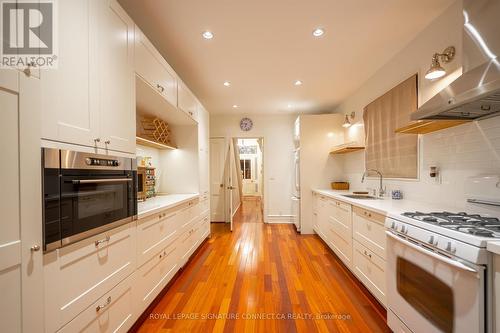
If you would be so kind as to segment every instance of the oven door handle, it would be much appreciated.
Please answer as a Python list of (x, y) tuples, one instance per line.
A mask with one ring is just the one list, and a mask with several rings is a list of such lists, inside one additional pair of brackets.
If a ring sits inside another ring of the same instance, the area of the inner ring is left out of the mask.
[(103, 183), (124, 182), (130, 182), (134, 180), (131, 178), (115, 178), (113, 179), (92, 179), (76, 180), (72, 180), (72, 183), (75, 184), (84, 184)]
[(459, 269), (475, 273), (479, 273), (478, 271), (468, 266), (467, 266), (460, 262), (435, 253), (425, 249), (402, 238), (389, 231), (386, 231), (386, 235), (395, 240), (415, 250), (416, 251), (429, 256), (438, 260), (446, 263), (449, 265)]

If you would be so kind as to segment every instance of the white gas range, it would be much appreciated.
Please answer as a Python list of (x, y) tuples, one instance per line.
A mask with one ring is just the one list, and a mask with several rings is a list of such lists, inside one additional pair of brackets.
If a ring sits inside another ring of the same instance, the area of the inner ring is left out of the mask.
[(393, 215), (386, 219), (387, 237), (387, 290), (388, 324), (396, 332), (488, 332), (491, 328), (490, 298), (486, 295), (491, 295), (491, 257), (486, 249), (487, 242), (500, 239), (500, 222), (498, 218), (462, 213), (438, 212), (429, 213), (407, 212), (400, 215)]

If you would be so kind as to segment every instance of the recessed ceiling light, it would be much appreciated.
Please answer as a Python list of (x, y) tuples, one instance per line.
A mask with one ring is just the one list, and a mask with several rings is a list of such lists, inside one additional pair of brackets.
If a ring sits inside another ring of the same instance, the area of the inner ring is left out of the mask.
[(303, 84), (304, 83), (300, 80), (296, 80), (294, 83), (295, 86), (299, 86)]
[(292, 106), (293, 105), (289, 104), (288, 103), (287, 108), (291, 108)]
[(320, 28), (317, 28), (313, 30), (312, 35), (315, 37), (321, 37), (325, 33), (324, 29)]
[(214, 35), (212, 32), (208, 31), (204, 31), (202, 34), (203, 38), (207, 39), (211, 39), (215, 36)]
[(238, 108), (238, 105), (235, 104), (231, 107), (235, 108)]
[(232, 84), (228, 81), (225, 81), (223, 84), (224, 86), (228, 87)]

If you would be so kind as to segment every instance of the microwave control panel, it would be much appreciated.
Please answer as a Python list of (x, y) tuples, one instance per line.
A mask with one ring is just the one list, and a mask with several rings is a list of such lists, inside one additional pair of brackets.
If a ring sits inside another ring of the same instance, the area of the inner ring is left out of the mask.
[(107, 159), (93, 158), (86, 158), (86, 164), (90, 166), (119, 166), (120, 164), (118, 160)]

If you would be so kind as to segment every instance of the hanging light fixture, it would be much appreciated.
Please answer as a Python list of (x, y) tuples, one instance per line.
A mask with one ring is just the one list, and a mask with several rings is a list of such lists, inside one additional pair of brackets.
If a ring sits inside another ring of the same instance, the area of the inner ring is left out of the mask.
[(441, 66), (440, 61), (447, 63), (451, 62), (454, 58), (456, 51), (454, 47), (450, 46), (445, 49), (442, 53), (435, 53), (432, 59), (431, 66), (425, 75), (425, 79), (431, 80), (436, 79), (442, 77), (446, 74), (446, 70)]
[(343, 125), (341, 125), (345, 128), (349, 128), (352, 124), (350, 120), (355, 118), (355, 112), (353, 112), (349, 115), (345, 114), (345, 119)]

